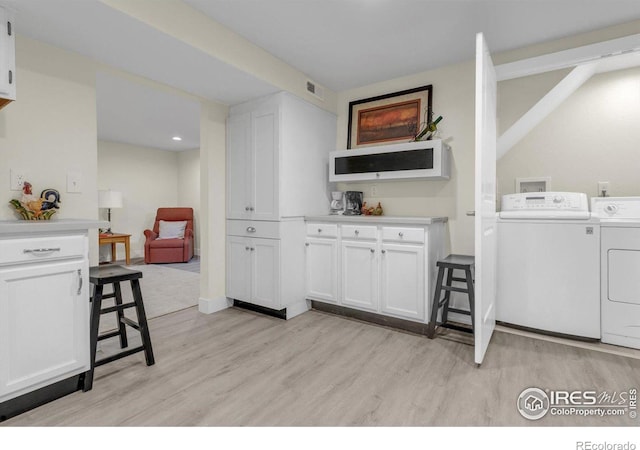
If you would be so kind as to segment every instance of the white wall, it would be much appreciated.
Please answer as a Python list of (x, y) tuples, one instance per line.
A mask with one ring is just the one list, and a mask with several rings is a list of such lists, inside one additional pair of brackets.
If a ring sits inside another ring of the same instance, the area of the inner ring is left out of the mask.
[[(113, 232), (131, 234), (131, 257), (144, 257), (144, 229), (152, 229), (158, 207), (170, 207), (178, 205), (178, 153), (169, 151), (104, 141), (98, 141), (98, 189), (110, 189), (123, 192), (124, 208), (111, 210), (111, 227)], [(101, 257), (108, 257), (108, 245), (101, 250)], [(119, 248), (117, 252), (118, 259), (123, 259), (123, 250)], [(100, 210), (101, 218), (106, 220), (107, 210)]]
[(200, 235), (201, 231), (200, 214), (200, 149), (177, 152), (178, 158), (178, 201), (177, 205), (183, 207), (190, 207), (194, 209), (194, 245), (196, 254), (200, 255)]
[[(498, 162), (497, 169), (499, 195), (515, 192), (515, 177), (551, 177), (551, 190), (585, 192), (590, 196), (597, 196), (597, 181), (610, 181), (609, 196), (640, 196), (640, 67), (597, 75), (588, 81), (540, 124)], [(529, 92), (536, 98), (556, 75), (546, 76), (529, 77), (502, 83), (500, 87), (500, 105), (512, 103), (511, 99), (521, 97), (523, 92)], [(511, 108), (501, 108), (501, 118), (505, 126), (515, 121), (519, 114)]]
[[(611, 195), (640, 195), (637, 175), (640, 171), (637, 149), (640, 139), (638, 90), (640, 81), (637, 77), (638, 69), (598, 76), (590, 81), (551, 117), (533, 131), (498, 164), (498, 194), (512, 192), (515, 177), (551, 175), (553, 189), (584, 191), (595, 195), (597, 181), (611, 181)], [(395, 181), (375, 183), (378, 193), (376, 198), (371, 196), (372, 183), (338, 183), (338, 190), (362, 190), (367, 203), (381, 202), (387, 215), (449, 216), (450, 250), (455, 253), (474, 254), (473, 218), (466, 216), (466, 212), (474, 209), (474, 61), (463, 63), (338, 93), (338, 114), (337, 149), (346, 149), (348, 110), (348, 102), (429, 84), (433, 85), (433, 114), (444, 116), (439, 126), (442, 137), (452, 148), (452, 175), (449, 181)], [(562, 78), (566, 70), (498, 83), (498, 122), (500, 131), (504, 131)], [(637, 33), (640, 28), (640, 20), (580, 35), (491, 56), (496, 64), (508, 62)]]
[[(0, 220), (18, 218), (8, 204), (9, 200), (20, 196), (22, 192), (9, 190), (10, 168), (23, 169), (34, 188), (34, 193), (38, 194), (45, 188), (54, 188), (60, 192), (62, 203), (56, 218), (77, 218), (94, 219), (98, 218), (96, 177), (97, 173), (97, 138), (95, 98), (95, 68), (92, 62), (74, 54), (19, 35), (16, 39), (16, 66), (17, 100), (0, 111), (0, 206)], [(66, 193), (66, 177), (69, 170), (81, 174), (81, 193)], [(92, 265), (97, 262), (97, 229), (90, 233), (90, 252)]]
[[(449, 220), (449, 229), (452, 252), (473, 254), (473, 218), (466, 216), (465, 212), (474, 208), (474, 64), (468, 62), (359, 88), (338, 94), (338, 116), (337, 149), (346, 149), (347, 134), (348, 106), (349, 101), (366, 98), (429, 84), (433, 84), (433, 110), (435, 116), (442, 115), (443, 119), (439, 125), (442, 137), (451, 147), (452, 163), (452, 172), (450, 180), (434, 181), (391, 181), (371, 183), (338, 183), (338, 190), (359, 190), (364, 192), (364, 200), (373, 204), (381, 202), (385, 215), (416, 216), (447, 216)], [(372, 184), (376, 186), (378, 192), (376, 198), (371, 195)]]

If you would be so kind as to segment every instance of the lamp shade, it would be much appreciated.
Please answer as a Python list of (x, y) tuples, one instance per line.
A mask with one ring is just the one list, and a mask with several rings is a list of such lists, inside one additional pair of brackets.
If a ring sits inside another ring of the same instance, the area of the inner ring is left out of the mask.
[(108, 190), (100, 190), (99, 195), (98, 204), (99, 208), (123, 208), (123, 199), (122, 192), (118, 191)]

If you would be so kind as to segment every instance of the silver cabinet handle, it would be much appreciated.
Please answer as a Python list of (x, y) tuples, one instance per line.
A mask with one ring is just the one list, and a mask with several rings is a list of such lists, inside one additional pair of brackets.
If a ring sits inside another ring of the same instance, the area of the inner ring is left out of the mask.
[(30, 253), (40, 254), (38, 253), (47, 253), (56, 252), (61, 250), (61, 248), (57, 247), (59, 248), (49, 248), (29, 249), (25, 249), (24, 248), (23, 253), (27, 254)]
[(255, 248), (251, 247), (250, 249), (251, 251), (255, 251)]
[(249, 207), (249, 211), (254, 211), (254, 207)]
[(256, 228), (251, 226), (250, 226), (248, 227), (247, 227), (246, 231), (252, 233), (256, 232)]
[(309, 247), (307, 246), (311, 245), (307, 242), (306, 244), (305, 242), (305, 246)]
[(249, 211), (250, 209), (249, 205), (248, 207), (247, 205), (245, 208), (245, 211)]
[(77, 295), (80, 295), (82, 291), (83, 283), (82, 273), (81, 269), (78, 269), (77, 272), (79, 279), (79, 284), (77, 292)]
[(323, 232), (322, 231), (321, 227), (320, 229), (319, 227), (317, 231), (319, 232), (317, 233), (319, 233)]
[(403, 232), (399, 232), (398, 235), (398, 236), (402, 238), (404, 235), (404, 233)]
[(466, 214), (468, 216), (475, 216), (475, 210), (473, 211), (467, 211)]
[(371, 254), (372, 253), (375, 253), (375, 249), (370, 249)]
[(251, 250), (250, 249), (250, 247), (246, 246), (245, 249), (247, 251)]
[(383, 248), (381, 251), (382, 254), (385, 254), (386, 252), (385, 248), (384, 250)]
[(359, 235), (359, 230), (355, 230), (354, 233), (356, 236)]

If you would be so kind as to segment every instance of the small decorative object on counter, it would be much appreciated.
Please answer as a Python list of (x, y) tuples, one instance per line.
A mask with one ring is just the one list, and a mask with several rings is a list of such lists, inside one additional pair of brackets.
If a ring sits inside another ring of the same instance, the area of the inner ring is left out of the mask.
[(422, 141), (432, 139), (437, 130), (437, 124), (442, 120), (443, 116), (439, 116), (433, 121), (428, 123), (422, 131), (421, 131), (415, 136), (414, 141)]
[(9, 202), (24, 220), (49, 220), (56, 212), (59, 207), (60, 199), (60, 195), (58, 191), (54, 189), (47, 189), (43, 190), (39, 198), (32, 194), (32, 184), (26, 181), (23, 183), (23, 193), (20, 199), (14, 199)]
[(379, 216), (383, 215), (383, 209), (380, 202), (377, 203), (379, 204), (375, 207), (368, 207), (366, 202), (364, 202), (362, 207), (361, 209), (362, 215), (374, 215)]

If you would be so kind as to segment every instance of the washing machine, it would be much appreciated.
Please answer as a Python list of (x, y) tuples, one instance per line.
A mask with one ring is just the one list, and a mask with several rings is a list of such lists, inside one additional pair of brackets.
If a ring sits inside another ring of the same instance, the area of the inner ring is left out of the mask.
[(601, 296), (602, 342), (622, 346), (640, 349), (640, 197), (606, 197), (602, 198), (592, 198), (592, 213), (600, 218), (601, 228)]
[(600, 340), (600, 244), (598, 220), (591, 217), (587, 196), (583, 193), (548, 192), (503, 195), (501, 209), (497, 221), (497, 276), (496, 319), (504, 324), (531, 329), (546, 333), (591, 340)]

